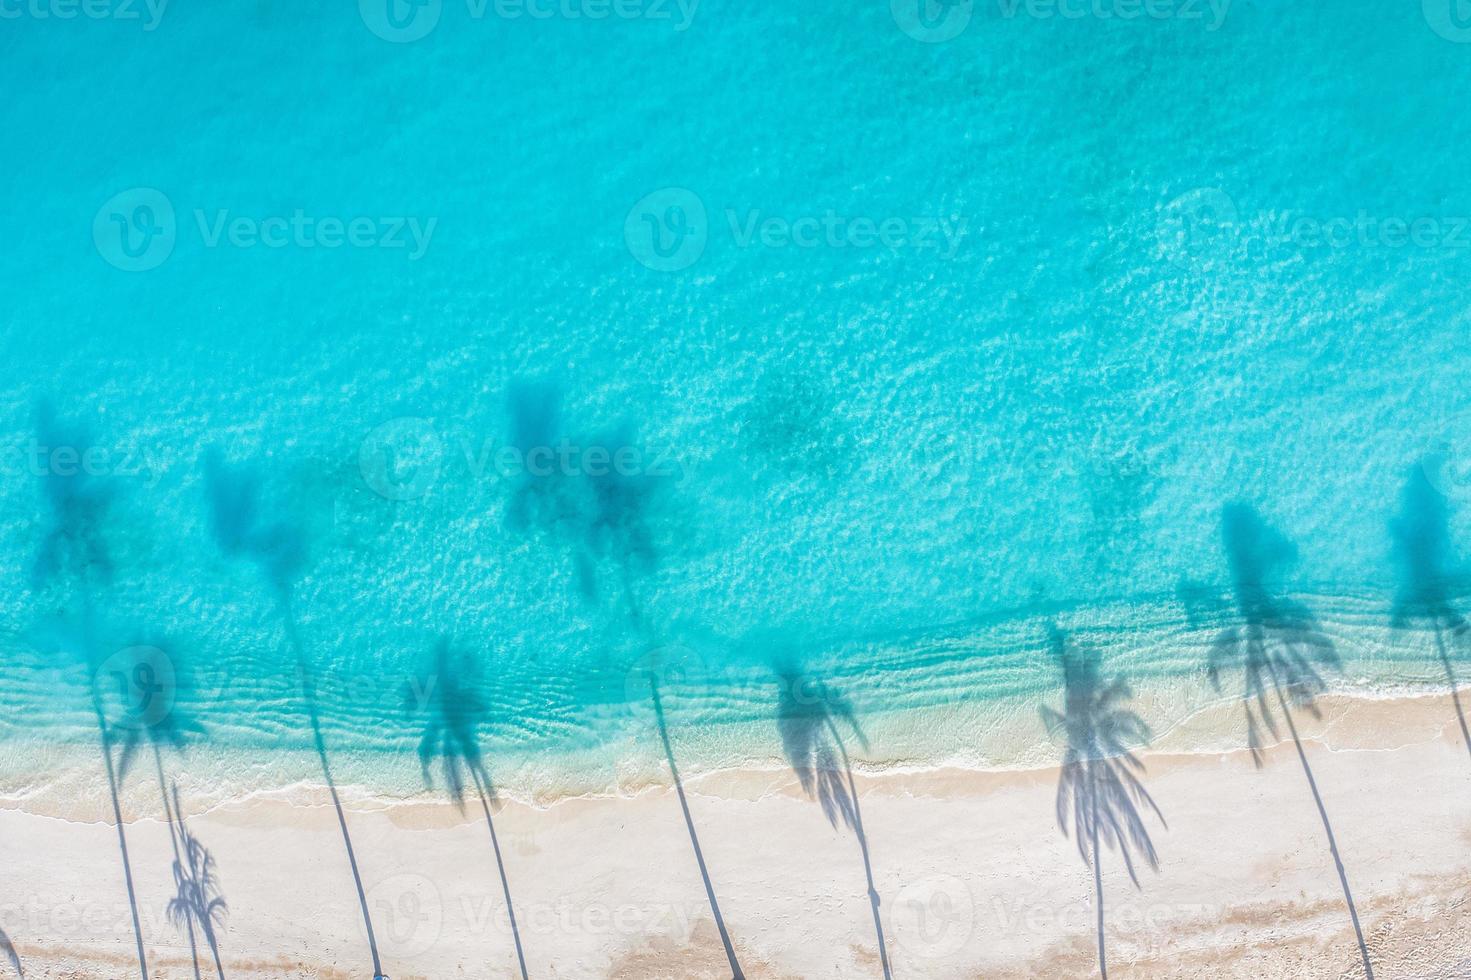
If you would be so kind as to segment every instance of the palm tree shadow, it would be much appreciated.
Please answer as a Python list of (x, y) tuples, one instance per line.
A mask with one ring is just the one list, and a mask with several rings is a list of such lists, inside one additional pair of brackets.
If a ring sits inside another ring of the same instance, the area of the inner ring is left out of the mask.
[(1242, 669), (1244, 683), (1242, 699), (1246, 715), (1248, 746), (1258, 769), (1264, 762), (1263, 730), (1279, 738), (1275, 716), (1279, 711), (1291, 738), (1320, 815), (1350, 915), (1366, 978), (1372, 980), (1373, 968), (1332, 826), (1292, 716), (1293, 708), (1321, 717), (1315, 701), (1328, 687), (1321, 671), (1341, 666), (1335, 647), (1306, 605), (1273, 593), (1269, 583), (1298, 558), (1296, 548), (1285, 536), (1265, 523), (1255, 509), (1243, 503), (1229, 503), (1222, 509), (1222, 534), (1241, 625), (1228, 628), (1215, 639), (1208, 655), (1208, 675), (1215, 689), (1221, 689), (1221, 672), (1226, 669)]
[(1164, 816), (1142, 783), (1145, 767), (1133, 751), (1148, 744), (1152, 733), (1139, 716), (1126, 707), (1133, 693), (1122, 673), (1107, 679), (1102, 672), (1099, 653), (1095, 649), (1069, 644), (1063, 632), (1054, 625), (1050, 630), (1051, 651), (1064, 673), (1064, 711), (1042, 707), (1041, 716), (1051, 734), (1066, 733), (1066, 743), (1056, 799), (1056, 818), (1065, 837), (1072, 831), (1082, 861), (1093, 871), (1097, 914), (1097, 943), (1100, 974), (1106, 979), (1105, 916), (1099, 845), (1118, 852), (1135, 887), (1140, 888), (1134, 854), (1139, 853), (1152, 869), (1158, 871), (1158, 857), (1144, 819), (1150, 812), (1168, 829)]
[(734, 980), (744, 980), (744, 974), (739, 964), (734, 947), (720, 909), (698, 837), (680, 774), (673, 751), (658, 678), (666, 666), (658, 662), (659, 649), (652, 652), (653, 660), (649, 677), (652, 703), (658, 732), (680, 805), (709, 904), (723, 947)]
[[(176, 783), (172, 787), (172, 805), (169, 809), (169, 819), (177, 828), (173, 869), (176, 896), (167, 904), (167, 915), (176, 926), (182, 924), (187, 927), (192, 949), (195, 945), (195, 929), (199, 931), (208, 943), (219, 980), (225, 980), (218, 940), (218, 930), (223, 926), (228, 906), (222, 894), (214, 857), (187, 828)], [(194, 957), (194, 976), (199, 977), (197, 950)]]
[[(1243, 698), (1247, 721), (1248, 746), (1259, 769), (1263, 763), (1266, 731), (1275, 739), (1280, 737), (1274, 713), (1279, 706), (1286, 718), (1289, 706), (1320, 717), (1315, 699), (1327, 690), (1323, 670), (1339, 670), (1340, 662), (1335, 648), (1305, 604), (1272, 594), (1267, 582), (1297, 559), (1296, 547), (1278, 532), (1265, 524), (1252, 507), (1237, 503), (1223, 508), (1223, 535), (1232, 577), (1236, 610), (1241, 623), (1217, 634), (1208, 656), (1208, 677), (1219, 691), (1223, 669), (1241, 668), (1245, 683)], [(1279, 704), (1275, 707), (1268, 696), (1276, 694)]]
[(294, 654), (300, 687), (322, 773), (334, 807), (354, 882), (370, 948), (375, 980), (384, 976), (364, 887), (345, 816), (332, 772), (321, 727), (314, 669), (307, 654), (293, 607), (295, 583), (306, 563), (307, 550), (305, 534), (297, 524), (285, 516), (269, 519), (263, 516), (262, 474), (245, 466), (228, 464), (216, 450), (209, 450), (204, 459), (211, 529), (220, 551), (228, 557), (255, 563), (273, 592), (287, 641)]
[(874, 883), (870, 855), (850, 760), (842, 736), (847, 729), (865, 750), (869, 747), (849, 699), (820, 679), (804, 674), (791, 665), (782, 665), (777, 669), (780, 687), (777, 708), (777, 722), (784, 752), (804, 792), (819, 803), (829, 823), (836, 829), (839, 819), (855, 834), (860, 846), (884, 978), (892, 978), (880, 911), (880, 898)]
[(0, 951), (20, 978), (24, 980), (23, 964), (13, 942), (7, 933), (0, 929)]
[[(58, 451), (67, 450), (81, 461), (96, 444), (86, 426), (64, 424), (44, 400), (34, 407), (38, 453), (45, 453), (45, 466), (37, 459), (47, 512), (32, 572), (32, 587), (35, 592), (56, 584), (75, 592), (76, 609), (62, 615), (62, 630), (68, 634), (66, 645), (81, 651), (92, 677), (90, 703), (97, 726), (128, 897), (140, 975), (147, 980), (148, 970), (125, 826), (120, 805), (113, 741), (95, 674), (102, 661), (97, 638), (94, 591), (111, 583), (114, 567), (102, 532), (117, 495), (112, 483), (71, 460), (59, 466)], [(19, 973), (21, 963), (7, 936), (0, 945)]]
[[(177, 882), (181, 859), (179, 827), (170, 798), (162, 760), (163, 749), (170, 749), (182, 755), (189, 741), (206, 733), (202, 724), (191, 715), (184, 701), (185, 693), (191, 688), (178, 661), (171, 659), (172, 671), (158, 671), (149, 653), (164, 654), (159, 647), (139, 644), (108, 659), (110, 667), (123, 690), (130, 692), (141, 690), (145, 692), (137, 701), (143, 712), (130, 720), (131, 724), (112, 726), (112, 735), (118, 750), (117, 778), (120, 785), (125, 784), (129, 772), (146, 746), (151, 751), (174, 856), (171, 872)], [(199, 978), (198, 946), (192, 920), (183, 920), (190, 948), (194, 975)]]
[(495, 793), (479, 744), (480, 730), (490, 713), (482, 692), (479, 661), (467, 654), (457, 654), (448, 638), (441, 638), (435, 649), (432, 667), (405, 693), (408, 710), (424, 714), (423, 733), (417, 750), (425, 785), (433, 787), (432, 762), (439, 759), (448, 793), (463, 813), (465, 806), (466, 786), (464, 774), (468, 774), (485, 817), (503, 889), (521, 976), (525, 980), (527, 969), (506, 870), (492, 816)]
[(1400, 513), (1390, 522), (1390, 532), (1399, 566), (1400, 583), (1391, 614), (1392, 626), (1397, 630), (1428, 623), (1434, 633), (1438, 655), (1448, 684), (1465, 746), (1471, 753), (1471, 733), (1460, 698), (1458, 682), (1448, 648), (1447, 635), (1453, 645), (1463, 645), (1471, 635), (1471, 626), (1455, 607), (1454, 600), (1460, 584), (1448, 531), (1450, 510), (1447, 500), (1434, 485), (1426, 469), (1433, 464), (1429, 459), (1411, 467), (1400, 501)]

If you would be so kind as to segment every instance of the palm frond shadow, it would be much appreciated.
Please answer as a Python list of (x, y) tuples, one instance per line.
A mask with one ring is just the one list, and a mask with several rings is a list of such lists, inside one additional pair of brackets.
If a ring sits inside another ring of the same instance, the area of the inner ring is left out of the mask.
[(831, 826), (836, 828), (840, 820), (858, 838), (884, 978), (892, 977), (880, 910), (881, 900), (875, 886), (867, 836), (863, 828), (861, 809), (843, 734), (846, 730), (867, 751), (868, 745), (850, 700), (825, 682), (790, 665), (778, 666), (779, 691), (776, 717), (784, 753), (807, 797), (817, 801)]
[(1322, 716), (1315, 701), (1328, 688), (1322, 670), (1341, 668), (1335, 647), (1305, 605), (1273, 593), (1271, 583), (1298, 559), (1296, 547), (1281, 533), (1267, 524), (1251, 505), (1230, 502), (1222, 510), (1222, 533), (1240, 624), (1221, 632), (1208, 653), (1207, 673), (1215, 689), (1221, 690), (1221, 674), (1228, 669), (1241, 669), (1243, 677), (1242, 701), (1246, 713), (1248, 747), (1258, 769), (1264, 764), (1264, 731), (1280, 739), (1276, 718), (1279, 714), (1291, 739), (1318, 810), (1346, 902), (1366, 978), (1373, 980), (1373, 967), (1334, 832), (1292, 715), (1293, 709), (1306, 711), (1315, 718)]
[[(513, 483), (507, 510), (508, 525), (519, 533), (541, 532), (568, 551), (583, 598), (593, 604), (614, 591), (600, 567), (610, 566), (630, 617), (637, 622), (642, 616), (633, 591), (633, 578), (653, 567), (657, 559), (648, 519), (656, 485), (640, 455), (637, 467), (624, 464), (624, 451), (636, 447), (628, 425), (585, 439), (570, 439), (564, 425), (561, 407), (563, 395), (560, 383), (544, 380), (513, 383), (507, 398), (511, 423), (509, 443), (521, 456), (523, 471)], [(574, 446), (576, 457), (562, 457), (560, 446)]]
[(1429, 626), (1434, 634), (1438, 656), (1446, 678), (1464, 743), (1471, 753), (1471, 733), (1461, 701), (1458, 681), (1449, 648), (1464, 646), (1471, 640), (1471, 627), (1455, 604), (1464, 585), (1464, 573), (1458, 569), (1449, 533), (1450, 505), (1428, 476), (1432, 460), (1425, 460), (1410, 468), (1401, 497), (1399, 513), (1390, 523), (1390, 533), (1399, 569), (1399, 584), (1391, 614), (1391, 625), (1396, 629)]
[(490, 713), (482, 692), (481, 669), (475, 657), (456, 651), (448, 638), (441, 638), (434, 651), (432, 664), (406, 692), (406, 707), (423, 719), (422, 733), (417, 752), (425, 785), (433, 787), (433, 762), (439, 761), (447, 792), (462, 812), (465, 808), (467, 775), (479, 801), (488, 829), (507, 907), (508, 916), (521, 976), (527, 978), (527, 969), (508, 878), (493, 819), (495, 792), (480, 748), (480, 732)]
[[(176, 782), (172, 788), (171, 822), (175, 828), (175, 859), (173, 865), (175, 894), (165, 909), (170, 922), (187, 929), (191, 947), (195, 948), (195, 929), (203, 935), (209, 947), (219, 980), (225, 980), (218, 937), (228, 911), (228, 905), (222, 893), (215, 860), (212, 855), (189, 830), (183, 814)], [(199, 977), (197, 950), (194, 957), (194, 976)]]
[(1146, 723), (1127, 707), (1133, 692), (1123, 675), (1103, 676), (1098, 650), (1069, 643), (1064, 633), (1053, 625), (1049, 639), (1051, 654), (1063, 669), (1064, 703), (1062, 712), (1043, 706), (1041, 716), (1050, 734), (1066, 736), (1056, 800), (1056, 819), (1064, 836), (1072, 835), (1084, 864), (1094, 872), (1098, 958), (1101, 976), (1107, 977), (1104, 901), (1100, 845), (1119, 855), (1136, 889), (1140, 886), (1136, 865), (1136, 853), (1156, 872), (1160, 863), (1145, 820), (1151, 814), (1168, 830), (1163, 814), (1141, 782), (1146, 769), (1134, 750), (1147, 745), (1152, 735)]
[(1250, 506), (1232, 503), (1223, 510), (1223, 536), (1233, 582), (1233, 592), (1240, 623), (1219, 632), (1208, 652), (1207, 673), (1214, 688), (1221, 690), (1223, 672), (1242, 670), (1244, 685), (1242, 698), (1247, 722), (1248, 746), (1255, 764), (1261, 768), (1267, 743), (1264, 733), (1276, 740), (1281, 738), (1271, 697), (1276, 696), (1284, 713), (1288, 706), (1321, 717), (1315, 700), (1328, 689), (1323, 672), (1342, 668), (1336, 649), (1305, 604), (1273, 594), (1268, 583), (1296, 560), (1297, 550), (1285, 537), (1264, 523)]
[[(48, 512), (42, 526), (41, 539), (33, 565), (32, 580), (34, 586), (41, 587), (58, 578), (85, 585), (102, 585), (111, 580), (115, 568), (102, 530), (118, 497), (113, 480), (90, 473), (82, 465), (62, 467), (49, 465), (39, 467), (43, 493)], [(54, 452), (61, 446), (72, 450), (81, 458), (97, 444), (87, 427), (62, 421), (48, 402), (37, 403), (34, 410), (37, 446)]]
[(210, 450), (203, 459), (212, 533), (221, 552), (228, 557), (255, 563), (273, 592), (287, 642), (294, 654), (299, 684), (321, 770), (336, 813), (367, 936), (375, 980), (384, 977), (381, 960), (357, 857), (332, 772), (321, 725), (314, 668), (307, 653), (294, 609), (295, 582), (307, 564), (307, 539), (300, 526), (286, 515), (265, 516), (262, 473), (247, 466), (227, 463), (218, 451)]

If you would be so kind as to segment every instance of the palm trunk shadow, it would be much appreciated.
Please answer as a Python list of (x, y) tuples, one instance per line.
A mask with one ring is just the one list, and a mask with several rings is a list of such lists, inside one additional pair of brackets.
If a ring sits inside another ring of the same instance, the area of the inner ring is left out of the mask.
[(1091, 837), (1091, 846), (1097, 914), (1097, 940), (1098, 960), (1101, 980), (1107, 980), (1104, 895), (1101, 873), (1101, 861), (1098, 849), (1098, 836), (1099, 814), (1095, 794), (1092, 806), (1093, 814)]
[[(118, 840), (136, 945), (141, 980), (149, 980), (148, 968), (124, 823), (120, 805), (117, 770), (113, 757), (113, 737), (109, 730), (100, 696), (94, 683), (91, 696), (93, 709), (98, 729)], [(84, 587), (82, 601), (82, 630), (83, 644), (89, 656), (93, 656), (93, 620), (90, 593)]]
[(120, 804), (117, 776), (112, 753), (111, 738), (101, 705), (94, 695), (94, 710), (99, 730), (115, 824), (117, 833), (136, 945), (141, 980), (149, 980), (148, 970), (134, 883), (125, 830)]
[(359, 868), (342, 805), (333, 778), (318, 713), (314, 683), (291, 605), (289, 588), (281, 587), (278, 599), (285, 631), (296, 656), (299, 681), (307, 711), (315, 748), (334, 808), (343, 839), (353, 878), (370, 948), (375, 980), (384, 977), (372, 922)]
[(1471, 734), (1459, 695), (1458, 681), (1444, 641), (1441, 624), (1438, 620), (1435, 624), (1435, 635), (1438, 654), (1447, 678), (1448, 686), (1457, 716), (1464, 744), (1471, 754)]
[(1317, 807), (1326, 835), (1348, 909), (1367, 980), (1373, 980), (1374, 975), (1370, 955), (1365, 942), (1355, 904), (1330, 820), (1300, 739), (1285, 697), (1274, 676), (1273, 684), (1283, 715), (1287, 723), (1298, 756)]
[(528, 974), (507, 876), (488, 800), (490, 795), (488, 775), (479, 766), (471, 765), (470, 769), (474, 780), (492, 841), (493, 849), (501, 881), (522, 980), (527, 980)]
[(885, 980), (893, 980), (883, 929), (880, 911), (880, 897), (875, 887), (868, 844), (862, 821), (860, 804), (848, 754), (844, 743), (832, 717), (828, 715), (825, 720), (830, 733), (841, 754), (854, 816), (854, 831), (860, 846), (880, 956)]
[(653, 704), (660, 736), (702, 878), (705, 890), (734, 980), (745, 980), (717, 902), (675, 761), (668, 733), (656, 677), (651, 683)]

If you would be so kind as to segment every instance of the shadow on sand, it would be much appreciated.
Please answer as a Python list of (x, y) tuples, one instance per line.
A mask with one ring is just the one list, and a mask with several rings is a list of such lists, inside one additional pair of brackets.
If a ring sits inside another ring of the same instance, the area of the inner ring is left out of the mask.
[(464, 776), (468, 774), (485, 817), (502, 885), (521, 976), (526, 980), (527, 970), (508, 879), (492, 816), (495, 793), (479, 744), (480, 730), (490, 714), (481, 692), (481, 673), (478, 661), (468, 654), (456, 652), (448, 638), (441, 638), (435, 648), (431, 665), (405, 695), (408, 711), (423, 718), (423, 731), (417, 752), (425, 785), (433, 787), (432, 762), (439, 759), (448, 793), (463, 813), (465, 807), (466, 785)]
[(1455, 607), (1454, 600), (1464, 583), (1461, 570), (1457, 569), (1448, 530), (1450, 511), (1448, 501), (1432, 482), (1426, 469), (1433, 463), (1428, 460), (1411, 467), (1400, 500), (1400, 511), (1389, 527), (1399, 568), (1399, 587), (1392, 613), (1392, 626), (1398, 630), (1427, 624), (1434, 633), (1437, 652), (1444, 671), (1466, 749), (1471, 753), (1471, 735), (1458, 690), (1458, 682), (1448, 647), (1465, 645), (1471, 633), (1471, 627)]
[(861, 808), (843, 735), (845, 729), (866, 750), (868, 746), (849, 699), (817, 677), (802, 672), (793, 664), (777, 666), (779, 689), (776, 717), (784, 753), (808, 798), (818, 801), (829, 823), (836, 829), (839, 819), (855, 834), (860, 848), (883, 973), (886, 980), (892, 977), (880, 911), (880, 897), (875, 887), (867, 838), (863, 828)]
[(298, 677), (316, 752), (341, 831), (370, 948), (375, 980), (384, 976), (366, 896), (344, 812), (331, 771), (327, 749), (321, 729), (314, 668), (307, 655), (293, 606), (295, 583), (305, 566), (307, 553), (305, 535), (295, 523), (283, 517), (269, 519), (262, 511), (262, 477), (249, 467), (227, 464), (216, 450), (208, 452), (204, 459), (212, 532), (220, 551), (230, 558), (249, 561), (258, 566), (275, 599), (286, 639), (294, 654)]
[(656, 648), (651, 654), (650, 688), (657, 729), (681, 808), (711, 910), (734, 980), (744, 980), (744, 974), (739, 964), (734, 947), (718, 904), (713, 886), (701, 847), (673, 751), (660, 690), (660, 675), (666, 666), (658, 661), (662, 652)]
[(222, 894), (213, 856), (189, 830), (181, 806), (177, 784), (172, 785), (172, 806), (167, 811), (174, 837), (174, 853), (173, 874), (176, 896), (167, 904), (167, 915), (176, 926), (183, 925), (187, 930), (192, 952), (195, 978), (199, 977), (196, 931), (203, 936), (208, 945), (219, 980), (225, 980), (218, 940), (218, 931), (223, 925), (228, 906)]
[(1064, 705), (1062, 713), (1046, 707), (1040, 709), (1045, 724), (1052, 735), (1065, 734), (1066, 741), (1056, 800), (1056, 818), (1065, 837), (1071, 832), (1083, 862), (1093, 871), (1097, 914), (1097, 947), (1100, 974), (1106, 979), (1105, 912), (1099, 844), (1118, 852), (1135, 887), (1140, 887), (1134, 860), (1135, 851), (1157, 872), (1158, 858), (1144, 819), (1150, 812), (1168, 829), (1162, 813), (1140, 781), (1146, 769), (1133, 750), (1147, 745), (1152, 733), (1138, 715), (1126, 707), (1133, 694), (1123, 675), (1103, 676), (1098, 651), (1070, 643), (1055, 625), (1050, 632), (1051, 652), (1064, 674)]
[(1293, 742), (1322, 823), (1349, 912), (1366, 978), (1372, 980), (1373, 970), (1345, 870), (1328, 815), (1293, 719), (1292, 709), (1308, 711), (1315, 718), (1320, 716), (1315, 701), (1327, 688), (1321, 671), (1339, 669), (1339, 658), (1332, 643), (1304, 604), (1273, 594), (1269, 583), (1297, 560), (1297, 549), (1286, 537), (1265, 523), (1255, 509), (1243, 503), (1230, 503), (1222, 509), (1223, 543), (1231, 573), (1240, 625), (1224, 630), (1214, 641), (1209, 653), (1208, 674), (1213, 685), (1220, 690), (1222, 670), (1239, 669), (1243, 672), (1243, 700), (1247, 721), (1248, 746), (1259, 769), (1264, 761), (1263, 731), (1279, 738), (1275, 715), (1279, 711)]

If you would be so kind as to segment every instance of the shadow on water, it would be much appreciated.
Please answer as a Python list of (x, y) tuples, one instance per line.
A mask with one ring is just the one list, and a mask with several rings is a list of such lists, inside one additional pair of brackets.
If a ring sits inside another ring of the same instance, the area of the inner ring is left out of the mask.
[(1247, 718), (1248, 746), (1259, 769), (1264, 761), (1263, 729), (1277, 739), (1279, 730), (1274, 716), (1280, 710), (1314, 799), (1346, 901), (1366, 977), (1373, 978), (1373, 968), (1332, 826), (1292, 716), (1294, 708), (1320, 718), (1315, 699), (1327, 689), (1322, 670), (1340, 668), (1337, 652), (1306, 605), (1272, 593), (1270, 582), (1297, 561), (1297, 549), (1279, 532), (1265, 523), (1255, 509), (1243, 503), (1230, 503), (1222, 509), (1222, 532), (1240, 624), (1223, 631), (1214, 641), (1209, 654), (1208, 673), (1213, 685), (1220, 690), (1222, 670), (1239, 669), (1243, 672), (1243, 702)]
[(213, 449), (204, 458), (212, 532), (221, 551), (229, 557), (256, 563), (274, 594), (286, 639), (294, 654), (299, 682), (321, 770), (334, 806), (353, 878), (370, 948), (375, 980), (384, 975), (357, 859), (331, 769), (327, 750), (321, 729), (314, 669), (307, 655), (293, 606), (295, 583), (305, 565), (307, 553), (305, 535), (295, 523), (285, 517), (268, 518), (262, 512), (262, 480), (259, 473), (243, 466), (229, 464)]
[[(102, 531), (116, 495), (112, 484), (73, 460), (62, 466), (58, 453), (64, 451), (82, 460), (95, 443), (85, 427), (63, 424), (48, 403), (35, 406), (37, 446), (46, 453), (50, 465), (40, 467), (42, 490), (47, 512), (33, 569), (32, 586), (36, 591), (56, 585), (72, 597), (62, 617), (70, 646), (84, 656), (90, 677), (94, 677), (103, 660), (97, 638), (93, 593), (111, 583), (113, 567)], [(90, 683), (90, 702), (97, 725), (132, 920), (140, 976), (147, 980), (148, 970), (125, 827), (121, 811), (112, 738), (98, 683)], [(7, 937), (1, 944), (19, 974), (21, 965)]]
[(1041, 716), (1051, 734), (1065, 733), (1066, 741), (1056, 800), (1056, 818), (1065, 837), (1070, 827), (1082, 860), (1093, 871), (1097, 914), (1097, 947), (1100, 974), (1106, 979), (1105, 913), (1099, 844), (1118, 852), (1135, 887), (1140, 888), (1133, 855), (1138, 852), (1153, 870), (1158, 870), (1158, 857), (1144, 820), (1150, 812), (1168, 829), (1162, 813), (1140, 781), (1146, 769), (1133, 750), (1147, 745), (1152, 733), (1139, 716), (1127, 707), (1133, 692), (1122, 674), (1104, 677), (1098, 651), (1070, 643), (1055, 625), (1050, 634), (1051, 651), (1064, 673), (1064, 705), (1062, 713), (1043, 706)]
[(791, 664), (781, 664), (777, 670), (780, 688), (777, 707), (777, 722), (783, 750), (805, 793), (818, 802), (830, 824), (836, 829), (839, 818), (855, 835), (860, 846), (884, 978), (892, 978), (880, 911), (880, 897), (875, 887), (867, 838), (864, 831), (859, 800), (843, 735), (845, 729), (866, 750), (868, 745), (849, 700), (819, 678), (803, 673)]
[(527, 970), (508, 879), (492, 816), (495, 793), (479, 744), (480, 730), (490, 713), (482, 693), (479, 662), (470, 655), (456, 653), (448, 638), (441, 638), (435, 649), (431, 668), (420, 676), (406, 693), (407, 706), (412, 713), (423, 716), (423, 733), (417, 750), (425, 785), (433, 787), (432, 762), (439, 759), (448, 793), (463, 813), (465, 807), (466, 785), (464, 775), (468, 774), (485, 817), (502, 886), (522, 980), (526, 980)]
[(508, 526), (519, 533), (542, 533), (570, 554), (584, 600), (597, 604), (614, 591), (600, 569), (610, 565), (630, 617), (637, 622), (643, 617), (634, 590), (634, 579), (656, 566), (656, 555), (649, 528), (649, 511), (660, 471), (636, 444), (630, 427), (620, 427), (588, 439), (571, 438), (565, 430), (561, 411), (562, 391), (558, 384), (548, 381), (520, 382), (511, 386), (507, 406), (511, 421), (509, 443), (519, 454), (521, 470), (513, 485), (507, 511)]
[[(117, 494), (110, 480), (89, 472), (80, 461), (96, 444), (87, 428), (62, 422), (48, 403), (37, 404), (34, 413), (38, 451), (47, 455), (36, 462), (48, 511), (33, 569), (32, 582), (38, 588), (59, 579), (84, 591), (111, 582), (113, 565), (102, 531)], [(64, 464), (61, 453), (67, 454)]]
[(1399, 588), (1392, 612), (1392, 624), (1396, 630), (1427, 623), (1433, 630), (1439, 659), (1444, 670), (1464, 742), (1471, 753), (1471, 735), (1458, 691), (1458, 682), (1448, 648), (1447, 637), (1454, 646), (1466, 644), (1471, 627), (1455, 607), (1454, 597), (1461, 584), (1461, 573), (1454, 566), (1454, 557), (1448, 530), (1450, 511), (1446, 497), (1435, 487), (1427, 472), (1428, 460), (1411, 467), (1401, 496), (1399, 513), (1389, 525), (1400, 574)]

